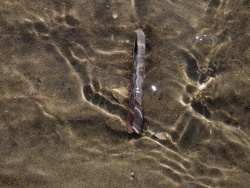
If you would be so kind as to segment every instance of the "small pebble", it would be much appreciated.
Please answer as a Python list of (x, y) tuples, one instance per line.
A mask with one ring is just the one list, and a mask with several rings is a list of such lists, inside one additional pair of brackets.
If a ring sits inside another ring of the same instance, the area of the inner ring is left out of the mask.
[(114, 12), (113, 11), (112, 16), (115, 20), (116, 19), (118, 18), (118, 14)]
[(132, 182), (133, 179), (134, 181), (135, 175), (133, 171), (132, 174), (131, 172), (129, 178)]
[(111, 40), (114, 41), (114, 34), (111, 35)]
[(152, 136), (161, 140), (170, 140), (170, 137), (168, 133), (164, 132), (154, 132), (152, 135)]
[(112, 94), (116, 100), (117, 99), (119, 102), (119, 103), (123, 103), (124, 101), (128, 99), (129, 95), (129, 90), (125, 87), (122, 87), (118, 88), (114, 88), (111, 90)]

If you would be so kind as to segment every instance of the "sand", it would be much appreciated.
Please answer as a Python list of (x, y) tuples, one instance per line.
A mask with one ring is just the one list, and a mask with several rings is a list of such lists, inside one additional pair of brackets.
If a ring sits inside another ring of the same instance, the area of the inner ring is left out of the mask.
[[(0, 187), (46, 187), (50, 188), (111, 187), (176, 188), (230, 187), (245, 188), (250, 184), (250, 58), (250, 10), (250, 2), (242, 0), (177, 1), (139, 0), (124, 1), (96, 0), (45, 0), (41, 1), (27, 0), (6, 0), (0, 2), (0, 161)], [(133, 31), (140, 27), (144, 30), (146, 37), (146, 74), (144, 88), (144, 133), (140, 136), (126, 134), (127, 102), (120, 103), (112, 95), (112, 89), (123, 87), (129, 88), (133, 44), (135, 35)]]

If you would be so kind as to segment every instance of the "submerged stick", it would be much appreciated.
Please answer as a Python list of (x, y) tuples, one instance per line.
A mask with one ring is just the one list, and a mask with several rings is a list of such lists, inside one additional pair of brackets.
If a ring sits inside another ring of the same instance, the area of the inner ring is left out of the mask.
[(134, 45), (133, 56), (132, 80), (131, 86), (131, 90), (129, 102), (129, 109), (127, 127), (127, 131), (130, 133), (135, 133), (140, 134), (142, 133), (143, 113), (142, 108), (143, 90), (142, 86), (143, 86), (145, 70), (145, 65), (144, 61), (145, 57), (145, 37), (144, 33), (142, 29), (138, 29), (134, 32), (136, 32), (136, 37)]

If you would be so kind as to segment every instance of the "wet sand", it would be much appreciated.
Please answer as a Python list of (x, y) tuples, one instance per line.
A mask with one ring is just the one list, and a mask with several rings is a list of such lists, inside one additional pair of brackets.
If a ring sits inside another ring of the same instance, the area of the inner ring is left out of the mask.
[[(8, 0), (0, 2), (0, 122), (0, 187), (117, 187), (153, 187), (204, 188), (209, 187), (246, 188), (250, 183), (250, 69), (250, 21), (250, 2), (241, 0), (237, 1), (228, 0), (190, 1), (166, 1), (140, 0), (122, 1), (98, 0), (88, 1), (84, 0), (40, 1), (25, 0), (13, 1)], [(144, 132), (140, 138), (126, 134), (127, 103), (120, 103), (113, 97), (111, 89), (122, 87), (130, 88), (130, 81), (134, 32), (139, 26), (144, 30), (146, 37), (146, 75), (144, 87)]]

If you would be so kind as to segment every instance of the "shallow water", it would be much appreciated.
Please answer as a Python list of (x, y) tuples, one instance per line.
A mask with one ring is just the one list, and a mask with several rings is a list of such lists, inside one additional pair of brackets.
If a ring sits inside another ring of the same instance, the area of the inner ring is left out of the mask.
[[(244, 0), (172, 1), (139, 0), (123, 1), (97, 0), (89, 1), (83, 0), (41, 1), (23, 0), (13, 1), (0, 1), (0, 72), (0, 160), (0, 187), (7, 187), (186, 187), (247, 187), (250, 182), (250, 94), (250, 46), (250, 1)], [(141, 26), (146, 35), (146, 77), (144, 87), (144, 132), (141, 137), (129, 136), (125, 130), (127, 114), (127, 103), (121, 104), (112, 96), (111, 89), (130, 86), (130, 75), (134, 37), (134, 31)]]

